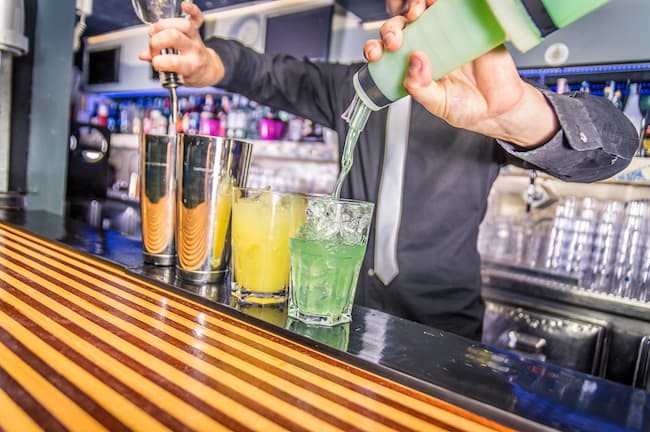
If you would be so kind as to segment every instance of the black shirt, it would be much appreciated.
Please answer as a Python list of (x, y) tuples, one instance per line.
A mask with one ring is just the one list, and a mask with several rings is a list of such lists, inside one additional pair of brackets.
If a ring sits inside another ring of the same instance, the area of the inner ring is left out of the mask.
[[(415, 102), (412, 107), (403, 191), (402, 213), (398, 244), (399, 274), (387, 287), (373, 275), (374, 225), (371, 232), (356, 294), (356, 303), (472, 338), (480, 338), (484, 306), (480, 294), (480, 259), (476, 246), (479, 226), (486, 212), (488, 193), (503, 164), (510, 163), (542, 170), (561, 179), (584, 182), (607, 178), (626, 167), (638, 146), (634, 127), (608, 100), (578, 92), (562, 96), (540, 89), (557, 113), (562, 129), (551, 141), (533, 150), (527, 150), (472, 132), (451, 127)], [(311, 119), (337, 131), (342, 145), (348, 126), (340, 117), (353, 98), (352, 76), (360, 66), (312, 62), (283, 55), (261, 55), (234, 41), (211, 39), (206, 43), (219, 54), (225, 66), (225, 76), (219, 87), (242, 94), (258, 102)], [(343, 187), (342, 196), (376, 203), (382, 166), (387, 110), (381, 110), (371, 115), (355, 149), (353, 167)]]

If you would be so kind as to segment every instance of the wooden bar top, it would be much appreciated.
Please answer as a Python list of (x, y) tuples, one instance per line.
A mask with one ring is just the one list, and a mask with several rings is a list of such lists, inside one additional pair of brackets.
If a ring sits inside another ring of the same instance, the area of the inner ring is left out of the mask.
[(0, 224), (0, 431), (94, 431), (225, 430), (248, 431), (502, 431), (511, 430), (495, 422), (311, 348), (126, 273), (118, 267), (4, 224)]

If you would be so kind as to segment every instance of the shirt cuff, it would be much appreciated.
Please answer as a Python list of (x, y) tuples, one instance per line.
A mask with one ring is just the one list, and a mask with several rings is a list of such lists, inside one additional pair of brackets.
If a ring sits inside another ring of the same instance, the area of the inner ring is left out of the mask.
[(538, 88), (555, 112), (558, 118), (560, 129), (547, 143), (532, 149), (527, 149), (505, 141), (497, 140), (500, 145), (510, 154), (539, 168), (563, 172), (576, 165), (584, 156), (581, 152), (600, 149), (602, 145), (601, 139), (587, 110), (581, 101), (573, 97), (574, 93), (559, 95), (547, 89)]

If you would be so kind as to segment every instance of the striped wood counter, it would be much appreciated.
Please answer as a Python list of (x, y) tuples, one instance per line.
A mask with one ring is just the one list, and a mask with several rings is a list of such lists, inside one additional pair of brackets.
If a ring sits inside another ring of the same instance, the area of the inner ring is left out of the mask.
[(33, 430), (120, 431), (198, 430), (321, 431), (502, 431), (508, 428), (442, 401), (319, 352), (244, 321), (126, 274), (123, 269), (0, 223), (0, 430), (25, 432)]

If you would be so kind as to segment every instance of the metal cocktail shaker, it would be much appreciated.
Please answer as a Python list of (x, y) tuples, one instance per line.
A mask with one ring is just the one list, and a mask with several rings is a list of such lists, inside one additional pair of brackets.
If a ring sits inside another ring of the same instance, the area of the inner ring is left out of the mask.
[(176, 137), (172, 135), (144, 135), (140, 149), (140, 168), (141, 190), (140, 199), (142, 226), (143, 248), (143, 259), (145, 263), (166, 266), (173, 265), (175, 261), (175, 247), (174, 243), (175, 223), (176, 185)]
[(252, 143), (218, 137), (195, 135), (178, 135), (178, 172), (176, 245), (177, 249), (177, 268), (182, 279), (196, 283), (212, 283), (222, 279), (229, 267), (230, 251), (230, 230), (232, 186), (245, 186), (252, 153)]

